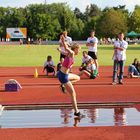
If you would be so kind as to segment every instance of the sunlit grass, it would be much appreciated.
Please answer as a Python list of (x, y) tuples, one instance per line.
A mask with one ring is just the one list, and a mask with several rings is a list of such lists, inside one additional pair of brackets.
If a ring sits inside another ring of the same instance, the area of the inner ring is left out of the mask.
[[(36, 45), (26, 46), (28, 45), (18, 46), (9, 45), (7, 46), (0, 46), (0, 65), (1, 67), (8, 66), (41, 66), (43, 65), (45, 60), (46, 60), (47, 55), (52, 55), (53, 59), (56, 65), (59, 61), (59, 53), (56, 48), (59, 46), (57, 45)], [(99, 65), (102, 66), (107, 66), (112, 65), (113, 61), (112, 60), (113, 50), (113, 46), (111, 45), (99, 45), (98, 48), (98, 53)], [(130, 45), (127, 50), (127, 58), (126, 65), (129, 65), (131, 62), (132, 64), (133, 59), (136, 58), (140, 59), (140, 45)], [(79, 55), (75, 57), (75, 66), (79, 66), (81, 63), (82, 56), (82, 52), (83, 50), (87, 50), (87, 47), (84, 45), (82, 45), (82, 48)]]

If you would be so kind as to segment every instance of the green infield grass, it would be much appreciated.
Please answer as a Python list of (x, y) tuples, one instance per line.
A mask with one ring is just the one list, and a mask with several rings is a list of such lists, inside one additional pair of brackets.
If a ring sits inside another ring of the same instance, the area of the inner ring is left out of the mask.
[[(0, 67), (14, 66), (42, 66), (44, 63), (48, 55), (52, 55), (55, 65), (59, 62), (59, 53), (57, 50), (58, 45), (29, 45), (31, 46), (26, 45), (18, 46), (8, 45), (6, 46), (0, 46)], [(113, 63), (112, 59), (113, 51), (113, 46), (111, 45), (99, 45), (98, 48), (98, 55), (99, 65), (102, 66), (111, 66)], [(129, 45), (127, 51), (127, 58), (126, 65), (129, 65), (131, 62), (132, 64), (133, 59), (136, 58), (140, 59), (140, 45)], [(81, 63), (82, 56), (82, 52), (83, 50), (87, 50), (87, 48), (84, 44), (83, 46), (82, 44), (80, 53), (75, 59), (75, 66), (79, 66)]]

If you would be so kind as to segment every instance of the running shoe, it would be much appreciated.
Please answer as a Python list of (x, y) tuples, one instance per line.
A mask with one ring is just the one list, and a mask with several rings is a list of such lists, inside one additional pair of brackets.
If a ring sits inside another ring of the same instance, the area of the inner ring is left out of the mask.
[(74, 115), (79, 118), (84, 118), (86, 116), (84, 115), (79, 112), (77, 114), (75, 111)]
[(66, 90), (65, 86), (63, 85), (65, 84), (61, 84), (60, 86), (60, 90), (64, 93), (67, 93)]

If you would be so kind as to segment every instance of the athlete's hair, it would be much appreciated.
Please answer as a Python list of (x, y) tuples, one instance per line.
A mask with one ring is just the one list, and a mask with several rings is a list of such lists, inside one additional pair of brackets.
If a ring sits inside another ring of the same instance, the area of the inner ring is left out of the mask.
[(71, 49), (71, 50), (75, 50), (76, 48), (80, 48), (79, 44), (75, 42), (73, 43), (69, 46)]
[(64, 33), (62, 34), (68, 33), (66, 30), (62, 32)]

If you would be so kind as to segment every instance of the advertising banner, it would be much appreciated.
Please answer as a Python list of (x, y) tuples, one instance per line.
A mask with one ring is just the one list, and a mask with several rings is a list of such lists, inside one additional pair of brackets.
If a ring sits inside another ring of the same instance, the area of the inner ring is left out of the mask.
[(9, 39), (18, 39), (27, 38), (27, 28), (7, 28), (6, 31), (6, 38)]

